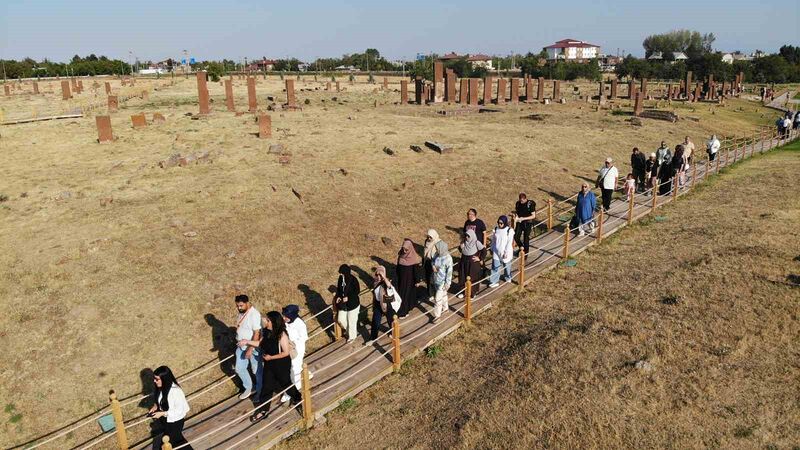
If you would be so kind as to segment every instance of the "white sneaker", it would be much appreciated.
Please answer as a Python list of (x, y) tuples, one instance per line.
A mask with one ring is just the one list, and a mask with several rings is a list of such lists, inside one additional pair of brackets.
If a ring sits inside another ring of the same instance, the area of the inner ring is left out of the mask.
[(289, 401), (290, 399), (291, 398), (287, 395), (285, 394), (281, 397), (280, 401), (281, 403), (285, 403)]
[(499, 286), (499, 283), (491, 283), (489, 286), (489, 288), (494, 288)]
[(459, 294), (458, 293), (457, 298), (462, 299), (464, 298), (464, 294)]
[(585, 232), (581, 229), (581, 231), (580, 229), (577, 236), (580, 237), (585, 236)]
[(239, 399), (242, 400), (244, 400), (248, 398), (252, 395), (253, 392), (249, 389), (247, 389), (239, 395)]

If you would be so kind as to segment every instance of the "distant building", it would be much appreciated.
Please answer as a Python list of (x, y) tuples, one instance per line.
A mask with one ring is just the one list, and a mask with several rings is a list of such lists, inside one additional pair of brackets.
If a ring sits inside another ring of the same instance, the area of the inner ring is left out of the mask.
[[(684, 52), (672, 52), (672, 63), (679, 61), (685, 61), (689, 59)], [(646, 59), (653, 61), (664, 60), (663, 52), (654, 52)]]
[(722, 61), (726, 63), (731, 64), (735, 61), (750, 61), (754, 59), (754, 55), (747, 55), (741, 52), (737, 52), (727, 53), (723, 53), (722, 57)]
[(349, 71), (354, 72), (358, 70), (355, 66), (349, 65), (351, 66), (349, 66), (342, 65), (335, 68), (336, 71)]
[(489, 70), (494, 70), (492, 63), (492, 58), (486, 55), (482, 54), (478, 54), (474, 55), (470, 55), (467, 59), (471, 64), (473, 69), (481, 67)]
[(277, 61), (264, 58), (264, 59), (250, 63), (247, 67), (247, 71), (254, 71), (265, 72), (274, 70), (274, 67)]
[(599, 55), (598, 59), (598, 63), (602, 72), (615, 72), (617, 64), (621, 63), (623, 58), (611, 55)]
[(463, 57), (459, 55), (454, 52), (451, 52), (439, 57), (439, 60), (444, 61), (455, 60)]
[(578, 62), (584, 62), (598, 57), (600, 53), (600, 46), (573, 39), (564, 39), (544, 48), (548, 56), (548, 60), (564, 60)]

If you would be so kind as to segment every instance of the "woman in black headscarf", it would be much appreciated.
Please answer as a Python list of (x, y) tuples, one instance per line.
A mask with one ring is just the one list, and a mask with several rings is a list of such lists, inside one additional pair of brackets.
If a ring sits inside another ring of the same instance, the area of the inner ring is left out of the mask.
[(352, 275), (350, 267), (344, 263), (339, 269), (339, 275), (337, 283), (336, 292), (333, 302), (337, 311), (337, 321), (345, 331), (347, 336), (347, 342), (353, 342), (357, 334), (357, 327), (360, 308), (360, 302), (359, 297), (360, 287), (359, 282), (356, 277)]
[(417, 306), (417, 293), (416, 289), (421, 277), (422, 266), (421, 265), (422, 259), (415, 250), (413, 240), (406, 238), (403, 242), (398, 254), (396, 269), (397, 283), (396, 289), (402, 300), (401, 306), (398, 314), (400, 318), (404, 318), (413, 308)]

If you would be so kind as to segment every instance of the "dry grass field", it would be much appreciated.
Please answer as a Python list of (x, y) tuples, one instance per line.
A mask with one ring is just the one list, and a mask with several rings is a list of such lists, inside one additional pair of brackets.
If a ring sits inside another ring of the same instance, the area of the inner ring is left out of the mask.
[(530, 283), (527, 294), (506, 296), (498, 306), (427, 351), (429, 356), (407, 361), (399, 375), (390, 376), (329, 414), (327, 423), (278, 446), (285, 449), (336, 448), (696, 448), (796, 449), (800, 444), (800, 409), (797, 394), (800, 387), (800, 320), (798, 307), (800, 280), (800, 201), (797, 197), (800, 143), (791, 151), (779, 151), (734, 167), (677, 203), (659, 212), (667, 221), (644, 220), (578, 257), (578, 267), (557, 269)]
[[(134, 88), (112, 81), (114, 91), (126, 96), (148, 88), (149, 100), (131, 99), (110, 115), (116, 142), (99, 145), (93, 116), (0, 127), (0, 196), (0, 348), (5, 349), (0, 366), (0, 396), (4, 404), (0, 443), (19, 444), (105, 406), (110, 387), (126, 398), (150, 389), (145, 369), (168, 363), (179, 375), (228, 353), (225, 329), (234, 322), (233, 293), (247, 292), (262, 312), (295, 302), (308, 312), (323, 309), (340, 263), (349, 262), (366, 274), (378, 261), (392, 261), (404, 236), (420, 241), (428, 227), (435, 227), (451, 245), (469, 207), (475, 207), (486, 221), (512, 208), (518, 192), (525, 191), (542, 206), (547, 198), (559, 199), (576, 192), (584, 176), (592, 179), (605, 156), (614, 156), (624, 168), (633, 145), (652, 152), (662, 139), (675, 146), (687, 133), (698, 143), (712, 133), (740, 134), (773, 122), (775, 113), (748, 99), (729, 100), (726, 106), (672, 104), (679, 115), (697, 118), (673, 123), (643, 119), (643, 126), (631, 126), (627, 115), (595, 109), (573, 96), (572, 84), (561, 87), (569, 101), (566, 105), (505, 105), (498, 112), (446, 117), (435, 114), (441, 107), (399, 105), (399, 78), (392, 79), (388, 93), (360, 78), (354, 86), (340, 78), (344, 92), (324, 92), (324, 81), (305, 77), (295, 85), (303, 111), (272, 111), (273, 138), (261, 140), (252, 113), (239, 116), (225, 111), (223, 86), (209, 81), (213, 114), (198, 120), (186, 114), (197, 113), (195, 80), (139, 80)], [(54, 93), (0, 97), (0, 107), (7, 118), (60, 112), (106, 100), (84, 81), (85, 92), (70, 102), (61, 101), (57, 82)], [(268, 95), (284, 101), (281, 79), (257, 80), (259, 109), (266, 110)], [(209, 152), (209, 162), (165, 169), (157, 164), (171, 155)], [(130, 114), (162, 112), (167, 122), (133, 130)], [(455, 153), (414, 152), (408, 148), (430, 139), (454, 145)], [(192, 404), (197, 409), (235, 391), (232, 383)], [(217, 369), (193, 380), (187, 388), (191, 392), (223, 374)], [(235, 79), (236, 109), (246, 110), (246, 84)], [(284, 145), (288, 164), (267, 151), (276, 142)], [(64, 442), (77, 443), (99, 430), (93, 425)], [(581, 84), (581, 93), (595, 93), (595, 84)], [(311, 346), (323, 345), (328, 338), (322, 334)], [(530, 114), (540, 114), (545, 120), (529, 120)], [(383, 152), (384, 146), (396, 151), (393, 157)], [(126, 409), (127, 418), (142, 410)], [(578, 279), (581, 289), (593, 288)]]

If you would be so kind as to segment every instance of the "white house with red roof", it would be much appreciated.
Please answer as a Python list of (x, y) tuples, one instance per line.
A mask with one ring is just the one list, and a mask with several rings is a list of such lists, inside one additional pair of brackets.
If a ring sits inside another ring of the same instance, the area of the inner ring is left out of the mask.
[(564, 39), (544, 48), (548, 56), (548, 60), (564, 60), (580, 62), (596, 58), (600, 55), (600, 46), (573, 39)]

